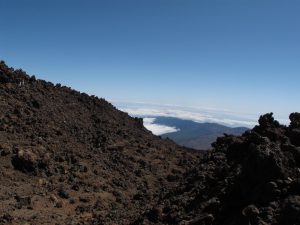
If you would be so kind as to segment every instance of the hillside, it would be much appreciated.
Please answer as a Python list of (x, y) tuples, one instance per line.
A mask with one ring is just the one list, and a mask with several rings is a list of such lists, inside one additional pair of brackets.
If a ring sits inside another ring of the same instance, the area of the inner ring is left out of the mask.
[(189, 120), (185, 120), (176, 118), (168, 117), (157, 117), (154, 123), (172, 127), (176, 127), (180, 131), (164, 134), (161, 136), (164, 138), (169, 138), (177, 143), (177, 144), (191, 148), (198, 149), (210, 149), (212, 143), (216, 141), (217, 138), (225, 134), (234, 135), (240, 135), (245, 132), (249, 128), (241, 127), (237, 127), (233, 128), (219, 124), (215, 123), (200, 123)]
[(28, 75), (23, 71), (10, 68), (1, 61), (0, 66), (0, 218), (0, 224), (133, 224), (187, 224), (191, 225), (272, 224), (300, 224), (300, 113), (290, 114), (291, 123), (288, 127), (281, 125), (269, 114), (260, 117), (258, 126), (240, 136), (227, 135), (216, 140), (211, 151), (194, 151), (153, 135), (143, 127), (142, 120), (130, 117), (125, 113), (119, 111), (103, 99), (81, 93), (70, 88), (44, 81)]
[(102, 99), (77, 92), (69, 88), (36, 79), (27, 75), (23, 71), (10, 69), (1, 61), (0, 68), (0, 160), (1, 182), (0, 195), (1, 202), (0, 211), (0, 223), (6, 223), (20, 224), (26, 222), (33, 224), (71, 224), (76, 223), (97, 224), (102, 221), (106, 224), (127, 224), (148, 208), (144, 201), (155, 202), (163, 187), (167, 189), (173, 187), (174, 183), (167, 181), (168, 176), (178, 176), (186, 171), (196, 160), (198, 156), (177, 146), (173, 143), (161, 140), (143, 127), (142, 120), (131, 118), (126, 114), (117, 110), (109, 103)]

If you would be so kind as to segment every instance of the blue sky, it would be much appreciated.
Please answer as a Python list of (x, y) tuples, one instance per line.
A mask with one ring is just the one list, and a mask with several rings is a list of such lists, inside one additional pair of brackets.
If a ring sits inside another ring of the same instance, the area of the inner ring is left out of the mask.
[(211, 108), (259, 114), (272, 111), (276, 114), (286, 116), (293, 111), (300, 111), (300, 88), (300, 1), (294, 0), (128, 0), (53, 0), (49, 1), (31, 0), (1, 0), (0, 5), (1, 10), (0, 17), (0, 57), (13, 67), (22, 68), (37, 77), (66, 85), (113, 101), (142, 102)]

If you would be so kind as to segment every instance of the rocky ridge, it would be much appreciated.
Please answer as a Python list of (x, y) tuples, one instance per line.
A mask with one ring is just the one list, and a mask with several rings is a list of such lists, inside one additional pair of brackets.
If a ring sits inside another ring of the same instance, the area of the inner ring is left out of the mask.
[(214, 142), (212, 150), (200, 152), (180, 147), (168, 140), (162, 140), (144, 128), (140, 119), (130, 117), (125, 113), (119, 111), (103, 99), (81, 93), (59, 84), (53, 84), (28, 75), (24, 71), (11, 69), (2, 61), (0, 65), (0, 174), (0, 224), (191, 224), (215, 225), (244, 224), (300, 224), (300, 113), (290, 114), (290, 126), (279, 125), (271, 113), (260, 117), (258, 126), (240, 136), (225, 135)]

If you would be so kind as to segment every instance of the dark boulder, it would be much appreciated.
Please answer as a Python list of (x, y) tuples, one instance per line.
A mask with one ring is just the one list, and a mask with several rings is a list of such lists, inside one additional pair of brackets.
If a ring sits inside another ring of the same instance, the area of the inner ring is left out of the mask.
[(258, 119), (259, 125), (262, 128), (268, 128), (273, 127), (275, 128), (280, 126), (279, 122), (274, 119), (273, 114), (274, 113), (267, 113), (267, 114), (260, 116), (259, 121)]
[(17, 202), (18, 208), (21, 208), (25, 206), (26, 207), (31, 205), (31, 197), (27, 196), (17, 196), (19, 195), (15, 196), (15, 198)]
[(290, 128), (300, 128), (300, 113), (298, 113), (294, 112), (296, 113), (291, 113), (289, 117), (290, 121)]
[(31, 150), (27, 150), (19, 149), (16, 154), (12, 159), (12, 164), (14, 167), (14, 168), (23, 172), (27, 172), (31, 173), (36, 171), (38, 167), (38, 159), (37, 155), (32, 152)]
[(12, 80), (8, 77), (10, 76), (7, 76), (4, 72), (0, 71), (0, 83), (8, 83)]
[(281, 225), (288, 224), (300, 224), (300, 196), (290, 196), (284, 201), (283, 206), (283, 211), (281, 215), (281, 220), (279, 224)]
[(292, 129), (290, 132), (290, 140), (292, 144), (298, 147), (300, 146), (300, 128), (294, 128), (296, 129)]

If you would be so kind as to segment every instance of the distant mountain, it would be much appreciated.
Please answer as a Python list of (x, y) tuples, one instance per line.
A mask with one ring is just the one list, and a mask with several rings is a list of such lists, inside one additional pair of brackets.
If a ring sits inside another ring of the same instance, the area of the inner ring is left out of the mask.
[(216, 141), (217, 137), (223, 136), (225, 132), (226, 134), (239, 135), (245, 132), (249, 128), (243, 127), (239, 127), (233, 128), (222, 125), (215, 123), (200, 123), (189, 120), (184, 120), (176, 118), (170, 117), (157, 117), (154, 124), (164, 125), (172, 127), (176, 127), (180, 131), (165, 134), (161, 135), (164, 139), (168, 137), (180, 145), (196, 149), (209, 149), (212, 143)]

